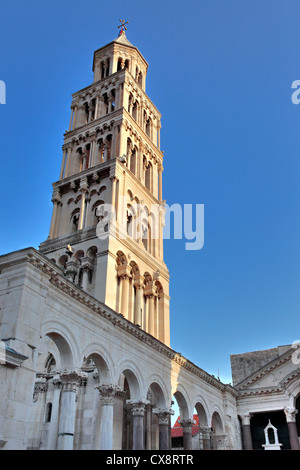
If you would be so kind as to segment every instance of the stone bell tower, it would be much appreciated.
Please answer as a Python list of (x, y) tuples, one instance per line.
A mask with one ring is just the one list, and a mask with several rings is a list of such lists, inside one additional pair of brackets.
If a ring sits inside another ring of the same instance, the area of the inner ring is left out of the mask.
[(71, 116), (68, 130), (64, 133), (63, 156), (59, 180), (53, 184), (53, 212), (48, 239), (40, 245), (40, 251), (62, 268), (66, 277), (92, 296), (99, 300), (169, 346), (169, 274), (163, 259), (163, 235), (164, 203), (162, 196), (163, 155), (160, 149), (161, 115), (144, 90), (148, 64), (138, 49), (129, 42), (123, 26), (117, 39), (95, 51), (93, 61), (93, 83), (72, 95)]

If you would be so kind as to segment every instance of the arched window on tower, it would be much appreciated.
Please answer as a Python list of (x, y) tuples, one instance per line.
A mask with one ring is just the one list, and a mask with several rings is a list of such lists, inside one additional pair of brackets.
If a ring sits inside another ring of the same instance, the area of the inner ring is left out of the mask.
[(133, 105), (133, 96), (130, 92), (130, 94), (128, 98), (128, 109), (127, 109), (130, 114), (131, 114)]
[(103, 98), (104, 113), (107, 114), (108, 114), (109, 110), (109, 101), (107, 93), (104, 93)]
[(52, 409), (52, 403), (49, 402), (46, 407), (45, 420), (45, 422), (49, 422), (51, 421)]
[(122, 58), (119, 58), (118, 60), (117, 67), (117, 71), (122, 70), (122, 65), (123, 61)]
[(105, 161), (109, 161), (111, 159), (112, 141), (112, 134), (108, 134), (105, 141), (106, 151), (104, 157)]
[(109, 111), (113, 112), (115, 109), (115, 90), (114, 88), (111, 92), (111, 110)]
[(151, 187), (152, 173), (152, 166), (150, 162), (149, 162), (146, 167), (145, 170), (145, 185), (148, 190), (151, 191)]
[(79, 223), (80, 209), (78, 208), (72, 212), (71, 219), (71, 233), (73, 233), (77, 231), (78, 229)]
[(137, 160), (136, 156), (137, 154), (136, 147), (134, 147), (131, 154), (130, 163), (130, 171), (134, 174), (136, 174), (136, 158)]
[(136, 121), (137, 119), (138, 109), (138, 105), (137, 101), (135, 101), (132, 108), (132, 116)]
[(146, 122), (146, 129), (145, 127), (146, 134), (147, 134), (149, 138), (151, 138), (152, 124), (151, 118), (148, 118)]
[(143, 220), (142, 223), (142, 240), (144, 247), (148, 252), (149, 249), (149, 224), (147, 220)]
[(138, 78), (137, 81), (140, 86), (141, 88), (143, 84), (143, 76), (142, 72), (139, 72)]
[(93, 216), (93, 226), (97, 225), (103, 216), (105, 214), (101, 215), (101, 207), (104, 203), (103, 199), (95, 203), (92, 208)]

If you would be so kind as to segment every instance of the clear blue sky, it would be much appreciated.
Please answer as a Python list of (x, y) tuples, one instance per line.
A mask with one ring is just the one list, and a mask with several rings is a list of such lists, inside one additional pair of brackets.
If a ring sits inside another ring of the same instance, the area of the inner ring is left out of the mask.
[(149, 63), (146, 91), (163, 115), (161, 139), (165, 154), (164, 197), (169, 204), (205, 204), (205, 244), (201, 251), (185, 251), (185, 240), (165, 241), (165, 258), (171, 274), (171, 346), (208, 372), (230, 382), (230, 354), (274, 347), (300, 339), (299, 325), (300, 275), (299, 250), (300, 107), (291, 102), (292, 82), (300, 79), (300, 2), (295, 0), (250, 0), (124, 1), (104, 2), (93, 0), (1, 0), (1, 46), (0, 77), (7, 85), (7, 105), (0, 105), (1, 141), (1, 215), (0, 254), (31, 246), (36, 247), (47, 238), (52, 210), (52, 183), (58, 179), (62, 154), (63, 134), (69, 123), (71, 94), (91, 83), (93, 52), (117, 37), (120, 17), (129, 21), (127, 37), (141, 52)]

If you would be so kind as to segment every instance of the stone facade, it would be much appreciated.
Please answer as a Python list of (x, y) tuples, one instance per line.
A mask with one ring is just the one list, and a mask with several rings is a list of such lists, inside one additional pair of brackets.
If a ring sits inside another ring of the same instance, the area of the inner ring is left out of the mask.
[[(171, 398), (175, 395), (180, 403), (184, 419), (188, 421), (193, 414), (194, 406), (198, 407), (203, 424), (209, 423), (217, 416), (224, 432), (226, 427), (229, 448), (238, 448), (240, 444), (239, 427), (236, 411), (237, 392), (229, 385), (225, 385), (149, 334), (81, 289), (65, 277), (59, 267), (32, 248), (2, 256), (0, 260), (1, 268), (0, 284), (1, 300), (1, 331), (4, 345), (20, 354), (20, 364), (16, 366), (7, 362), (0, 368), (1, 388), (7, 399), (1, 401), (1, 439), (6, 442), (4, 449), (105, 449), (140, 448), (157, 449), (169, 442), (169, 428), (166, 424), (166, 419), (171, 416)], [(145, 440), (139, 440), (144, 434)]]

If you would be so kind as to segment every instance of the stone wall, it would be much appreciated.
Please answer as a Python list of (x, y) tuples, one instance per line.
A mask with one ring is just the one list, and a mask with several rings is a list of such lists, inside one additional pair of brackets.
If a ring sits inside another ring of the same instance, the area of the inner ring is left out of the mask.
[(239, 383), (246, 378), (271, 361), (277, 358), (287, 350), (291, 346), (282, 346), (274, 348), (265, 350), (249, 352), (230, 356), (231, 363), (232, 377), (232, 382), (233, 386)]

